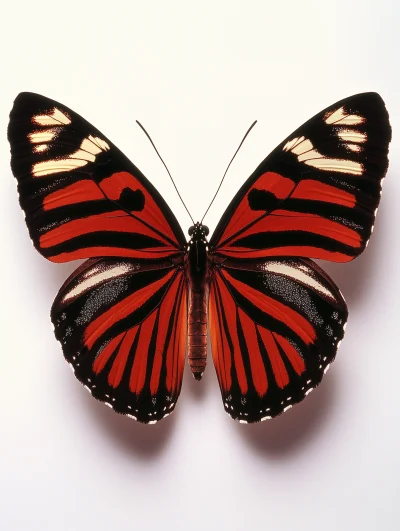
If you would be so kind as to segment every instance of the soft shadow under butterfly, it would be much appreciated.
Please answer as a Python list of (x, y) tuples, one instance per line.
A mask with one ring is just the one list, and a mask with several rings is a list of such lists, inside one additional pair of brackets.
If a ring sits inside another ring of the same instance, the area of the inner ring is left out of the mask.
[(11, 163), (30, 235), (38, 252), (55, 263), (88, 258), (64, 283), (50, 311), (56, 335), (75, 374), (93, 396), (119, 412), (144, 423), (154, 423), (172, 413), (180, 392), (186, 352), (195, 379), (201, 379), (206, 364), (207, 331), (226, 413), (245, 424), (275, 417), (300, 401), (318, 385), (333, 359), (343, 334), (348, 313), (344, 299), (332, 280), (310, 258), (346, 263), (362, 253), (370, 237), (388, 163), (387, 156), (391, 132), (385, 104), (377, 93), (363, 93), (340, 101), (315, 116), (282, 142), (258, 167), (234, 197), (208, 242), (208, 228), (200, 222), (190, 227), (188, 243), (172, 211), (152, 184), (105, 136), (77, 114), (58, 102), (33, 93), (21, 93), (14, 102), (8, 132), (12, 156)]

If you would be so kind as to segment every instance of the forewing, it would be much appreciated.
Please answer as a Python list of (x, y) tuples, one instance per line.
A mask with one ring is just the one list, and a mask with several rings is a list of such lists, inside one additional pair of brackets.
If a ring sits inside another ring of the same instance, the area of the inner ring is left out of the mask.
[(14, 175), (17, 179), (21, 205), (25, 212), (27, 225), (35, 246), (42, 255), (54, 262), (63, 262), (76, 259), (106, 256), (128, 257), (133, 259), (166, 257), (174, 254), (185, 245), (185, 238), (175, 217), (159, 193), (135, 166), (99, 131), (77, 114), (58, 102), (33, 93), (21, 93), (16, 99), (10, 115), (8, 136), (11, 147), (11, 164)]
[(210, 241), (211, 248), (225, 256), (241, 258), (256, 258), (276, 256), (298, 256), (344, 262), (351, 260), (363, 251), (371, 234), (381, 193), (381, 184), (388, 166), (388, 146), (391, 136), (391, 131), (387, 111), (381, 97), (375, 93), (363, 93), (340, 101), (316, 115), (293, 133), (264, 160), (235, 196), (218, 225)]
[(334, 360), (337, 348), (343, 336), (347, 315), (346, 304), (340, 292), (331, 279), (312, 261), (299, 258), (283, 259), (258, 261), (251, 263), (228, 259), (214, 274), (211, 281), (209, 303), (210, 332), (212, 351), (225, 409), (230, 416), (243, 422), (256, 422), (274, 417), (299, 402), (319, 384), (330, 363)]
[(118, 412), (128, 415), (141, 422), (153, 423), (173, 412), (181, 387), (186, 347), (187, 325), (187, 296), (186, 283), (182, 270), (172, 267), (170, 261), (147, 264), (140, 263), (130, 260), (108, 258), (87, 261), (65, 282), (54, 302), (51, 314), (56, 336), (62, 346), (65, 358), (71, 365), (76, 376), (94, 396)]

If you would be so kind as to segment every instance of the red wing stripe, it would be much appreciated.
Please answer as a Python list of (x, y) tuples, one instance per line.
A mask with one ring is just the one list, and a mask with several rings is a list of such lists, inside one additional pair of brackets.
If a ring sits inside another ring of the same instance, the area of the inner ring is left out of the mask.
[(219, 315), (217, 318), (216, 299), (216, 291), (214, 283), (213, 281), (210, 286), (209, 303), (209, 330), (212, 347), (212, 353), (217, 374), (218, 379), (224, 390), (227, 390), (226, 382), (224, 376), (225, 371), (223, 370), (225, 366), (224, 362), (222, 360), (224, 354), (222, 344), (222, 324)]
[(154, 328), (154, 324), (156, 319), (157, 311), (153, 311), (153, 313), (144, 321), (140, 327), (139, 335), (139, 339), (136, 350), (133, 364), (130, 377), (129, 387), (131, 391), (137, 395), (139, 395), (143, 388), (146, 377), (147, 358), (148, 358), (149, 347)]
[(182, 275), (179, 275), (173, 282), (163, 300), (159, 310), (159, 319), (156, 343), (156, 347), (153, 364), (150, 382), (150, 390), (152, 395), (156, 394), (159, 386), (161, 369), (166, 348), (166, 337), (169, 327), (171, 319), (173, 319), (173, 308), (177, 298), (178, 289), (182, 280)]
[(216, 289), (213, 281), (210, 288), (209, 303), (209, 324), (210, 336), (212, 347), (212, 353), (219, 383), (226, 392), (227, 386), (225, 375), (225, 361), (224, 363), (225, 352), (222, 343), (222, 335), (223, 329), (220, 316), (217, 313)]
[(317, 248), (309, 246), (282, 246), (282, 247), (263, 250), (254, 249), (250, 249), (246, 247), (222, 248), (218, 250), (224, 255), (237, 258), (244, 254), (246, 258), (264, 258), (277, 256), (280, 257), (288, 256), (293, 257), (298, 257), (317, 258), (323, 260), (328, 260), (336, 262), (347, 262), (353, 259), (355, 257), (338, 252), (327, 251), (321, 248)]
[(225, 326), (223, 320), (223, 314), (221, 306), (221, 301), (214, 282), (212, 284), (212, 289), (210, 311), (210, 332), (212, 335), (212, 344), (217, 345), (213, 349), (213, 355), (215, 355), (217, 371), (219, 375), (219, 380), (222, 384), (223, 388), (227, 391), (231, 386), (232, 382), (231, 375), (231, 370), (232, 364), (230, 348), (228, 342)]
[[(176, 391), (179, 380), (179, 374), (183, 374), (183, 366), (185, 358), (186, 352), (187, 330), (187, 304), (186, 291), (183, 297), (182, 302), (179, 308), (176, 336), (177, 344), (174, 351), (174, 374), (173, 383)], [(181, 290), (179, 295), (180, 299), (185, 290), (181, 285)], [(184, 322), (186, 326), (182, 326)]]
[(267, 216), (253, 225), (244, 232), (240, 234), (240, 238), (261, 232), (265, 232), (300, 231), (308, 232), (330, 238), (355, 248), (361, 247), (361, 237), (357, 232), (334, 221), (315, 215), (309, 214), (295, 213), (288, 211), (276, 210), (273, 215)]
[(186, 290), (182, 284), (182, 289), (180, 297), (182, 300), (178, 317), (178, 337), (179, 341), (178, 346), (178, 353), (176, 367), (176, 372), (174, 381), (176, 391), (180, 380), (179, 375), (183, 374), (187, 345), (187, 317), (188, 313), (187, 308), (187, 294)]
[(279, 199), (283, 199), (289, 196), (292, 191), (295, 187), (295, 183), (292, 179), (284, 177), (276, 172), (266, 172), (255, 182), (251, 189), (259, 189), (271, 192)]
[(178, 316), (176, 312), (173, 318), (173, 328), (166, 355), (166, 384), (168, 392), (171, 393), (174, 387), (174, 356), (176, 344), (177, 324)]
[[(258, 178), (249, 191), (249, 194), (253, 190), (261, 190), (265, 192), (269, 192), (274, 195), (277, 199), (283, 199), (290, 195), (296, 184), (290, 179), (284, 177), (274, 172), (266, 172)], [(248, 194), (245, 196), (237, 208), (234, 215), (225, 230), (220, 240), (222, 244), (240, 231), (246, 228), (249, 224), (254, 222), (257, 218), (262, 217), (265, 213), (255, 210), (251, 210), (248, 203)]]
[(176, 272), (172, 270), (162, 278), (143, 288), (132, 294), (113, 306), (90, 323), (86, 329), (84, 335), (84, 344), (90, 349), (98, 338), (99, 339), (104, 332), (118, 321), (126, 317), (137, 309), (142, 305), (153, 295), (167, 283)]
[(262, 339), (268, 355), (270, 361), (277, 385), (282, 389), (289, 383), (289, 377), (276, 343), (272, 333), (264, 328), (259, 326), (258, 328), (260, 335)]
[(161, 241), (162, 238), (155, 232), (151, 230), (141, 223), (138, 228), (138, 223), (136, 219), (129, 216), (123, 211), (116, 211), (116, 212), (94, 215), (65, 223), (60, 226), (49, 231), (40, 237), (39, 241), (41, 248), (48, 248), (68, 241), (76, 237), (95, 232), (126, 232), (137, 233), (157, 239)]
[(315, 180), (308, 179), (299, 182), (290, 198), (307, 200), (314, 201), (312, 200), (327, 202), (349, 207), (351, 208), (356, 205), (356, 197), (352, 194), (334, 186), (328, 185)]
[(118, 353), (114, 360), (112, 367), (108, 376), (108, 381), (111, 386), (115, 388), (120, 384), (126, 365), (128, 357), (136, 335), (139, 326), (137, 326), (127, 331), (120, 345)]
[(288, 340), (282, 336), (276, 333), (273, 333), (274, 337), (282, 348), (293, 367), (297, 374), (300, 375), (305, 371), (305, 364), (303, 359), (294, 347), (290, 344)]
[[(90, 247), (91, 256), (96, 257), (115, 257), (117, 256), (121, 258), (125, 257), (139, 259), (152, 259), (163, 258), (171, 255), (175, 249), (165, 247), (159, 248), (153, 248), (150, 250), (132, 250), (124, 248), (112, 247)], [(71, 252), (66, 252), (53, 256), (48, 257), (53, 263), (62, 263), (68, 261), (87, 258), (88, 254), (86, 248)]]
[(104, 348), (96, 358), (93, 364), (93, 369), (95, 373), (100, 373), (104, 368), (106, 364), (118, 346), (121, 341), (124, 334), (122, 332), (121, 334), (112, 339)]
[[(185, 343), (186, 341), (187, 327), (182, 325), (187, 321), (186, 300), (186, 294), (183, 286), (181, 283), (178, 293), (178, 299), (182, 301), (179, 309), (175, 312), (172, 332), (166, 355), (166, 369), (167, 373), (166, 378), (167, 391), (172, 392), (176, 391), (179, 380), (178, 376), (181, 374), (181, 359), (180, 361), (182, 347), (181, 342), (183, 336)], [(183, 345), (185, 350), (186, 343)], [(183, 354), (184, 357), (186, 351)]]
[(43, 206), (44, 210), (52, 210), (60, 207), (89, 201), (105, 200), (104, 195), (97, 184), (92, 180), (82, 180), (65, 187), (55, 192), (50, 193), (43, 199)]
[(124, 189), (129, 188), (136, 191), (139, 190), (144, 194), (146, 208), (142, 211), (138, 213), (138, 219), (142, 220), (149, 225), (162, 228), (163, 233), (171, 240), (176, 243), (177, 248), (179, 246), (175, 236), (172, 231), (170, 226), (159, 208), (144, 186), (133, 176), (127, 172), (118, 172), (109, 177), (102, 180), (100, 186), (107, 196), (114, 200), (118, 200), (120, 197)]
[(260, 351), (257, 338), (256, 327), (253, 321), (239, 308), (238, 312), (244, 334), (248, 352), (251, 371), (254, 386), (258, 394), (261, 396), (265, 395), (268, 387), (267, 375)]
[(233, 358), (239, 384), (242, 394), (246, 394), (248, 390), (248, 385), (245, 370), (238, 338), (237, 325), (237, 312), (236, 305), (232, 297), (224, 283), (218, 274), (217, 280), (221, 303), (223, 306), (228, 326), (228, 330), (233, 347)]
[(294, 332), (307, 344), (313, 343), (316, 337), (316, 332), (310, 323), (298, 313), (289, 307), (258, 291), (244, 283), (239, 281), (234, 278), (224, 269), (223, 274), (229, 283), (234, 287), (253, 304), (257, 307), (263, 308), (264, 312), (291, 327)]
[(219, 318), (219, 327), (221, 342), (221, 352), (223, 367), (224, 371), (223, 371), (226, 388), (229, 389), (232, 384), (232, 358), (228, 341), (227, 336), (227, 331), (224, 324), (223, 319), (224, 314), (222, 306), (222, 301), (219, 293), (216, 292), (216, 301), (218, 308), (217, 310)]

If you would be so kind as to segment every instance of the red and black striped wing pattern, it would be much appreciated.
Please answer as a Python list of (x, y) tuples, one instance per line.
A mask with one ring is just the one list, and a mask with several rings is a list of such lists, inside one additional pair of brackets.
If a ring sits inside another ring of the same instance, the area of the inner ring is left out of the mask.
[(388, 166), (388, 150), (391, 134), (387, 111), (381, 97), (375, 93), (363, 93), (340, 101), (318, 114), (298, 129), (276, 148), (260, 165), (235, 196), (218, 225), (210, 241), (210, 247), (221, 255), (239, 258), (267, 258), (273, 256), (297, 256), (343, 262), (353, 259), (363, 251), (371, 234), (381, 193), (381, 184)]
[(21, 205), (25, 212), (28, 227), (35, 246), (40, 253), (53, 262), (63, 262), (76, 259), (109, 256), (117, 256), (135, 259), (162, 258), (178, 253), (185, 245), (186, 240), (176, 218), (159, 193), (134, 165), (101, 133), (84, 119), (60, 103), (34, 93), (20, 93), (16, 99), (10, 115), (8, 134), (12, 155), (11, 166), (18, 183)]
[(335, 356), (338, 345), (343, 336), (347, 315), (347, 308), (340, 291), (324, 272), (310, 260), (299, 258), (283, 258), (251, 262), (228, 259), (213, 274), (210, 286), (209, 309), (209, 322), (212, 352), (226, 413), (244, 423), (256, 422), (274, 417), (302, 400), (321, 380)]
[(143, 423), (155, 423), (173, 411), (181, 388), (186, 347), (187, 329), (187, 286), (182, 269), (171, 267), (170, 260), (146, 264), (126, 259), (105, 258), (88, 260), (65, 282), (54, 302), (51, 315), (56, 335), (62, 346), (65, 358), (71, 365), (77, 378), (84, 384), (94, 397), (104, 402), (116, 411), (128, 415)]

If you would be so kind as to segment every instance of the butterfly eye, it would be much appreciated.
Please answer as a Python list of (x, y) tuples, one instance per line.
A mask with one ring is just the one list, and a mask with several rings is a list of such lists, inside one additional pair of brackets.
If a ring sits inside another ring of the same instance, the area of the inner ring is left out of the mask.
[(203, 225), (203, 231), (205, 236), (208, 236), (209, 232), (209, 228), (208, 227)]
[(193, 226), (191, 226), (188, 230), (189, 237), (190, 236), (192, 236), (194, 232), (195, 227)]

